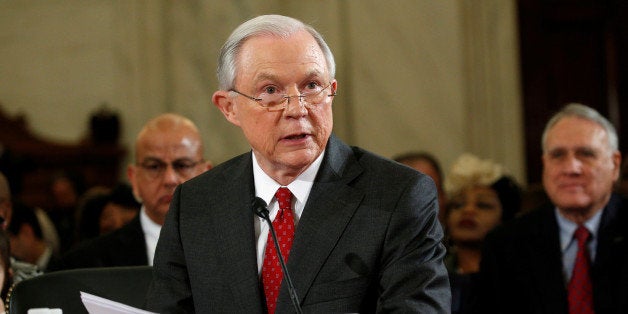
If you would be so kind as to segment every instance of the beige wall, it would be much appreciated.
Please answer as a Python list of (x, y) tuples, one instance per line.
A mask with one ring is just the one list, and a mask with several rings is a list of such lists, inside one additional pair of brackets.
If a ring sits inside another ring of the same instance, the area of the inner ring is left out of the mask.
[(326, 0), (308, 2), (283, 0), (266, 1), (72, 0), (24, 1), (0, 1), (0, 100), (4, 110), (12, 114), (25, 112), (36, 134), (58, 141), (76, 141), (85, 135), (89, 114), (103, 103), (120, 112), (123, 122), (122, 142), (130, 148), (135, 134), (148, 118), (165, 111), (179, 112), (193, 119), (199, 126), (205, 138), (208, 156), (216, 163), (249, 149), (238, 129), (228, 124), (210, 101), (216, 87), (215, 68), (218, 50), (232, 29), (246, 19), (259, 14), (276, 13), (294, 16), (316, 27), (326, 38), (335, 54), (338, 66), (339, 94), (334, 103), (336, 134), (351, 144), (361, 146), (387, 157), (409, 150), (428, 150), (440, 158), (445, 170), (461, 152), (469, 151), (504, 164), (520, 182), (525, 182), (514, 0), (440, 0), (348, 1)]

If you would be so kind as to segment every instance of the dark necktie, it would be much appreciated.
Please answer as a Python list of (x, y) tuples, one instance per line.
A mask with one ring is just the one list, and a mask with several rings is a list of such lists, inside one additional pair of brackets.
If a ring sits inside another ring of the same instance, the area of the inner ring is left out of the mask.
[(590, 258), (587, 246), (587, 242), (590, 237), (589, 231), (582, 225), (580, 225), (575, 232), (574, 235), (578, 243), (578, 249), (572, 274), (568, 287), (569, 314), (594, 314), (593, 305), (592, 285), (589, 273), (590, 269)]
[[(281, 267), (270, 230), (269, 231), (262, 268), (262, 281), (266, 298), (267, 309), (269, 314), (273, 314), (275, 311), (277, 299), (283, 276)], [(291, 208), (291, 199), (292, 195), (289, 189), (282, 187), (277, 190), (275, 196), (279, 204), (279, 210), (272, 224), (275, 230), (284, 261), (287, 263), (294, 236), (294, 220)]]

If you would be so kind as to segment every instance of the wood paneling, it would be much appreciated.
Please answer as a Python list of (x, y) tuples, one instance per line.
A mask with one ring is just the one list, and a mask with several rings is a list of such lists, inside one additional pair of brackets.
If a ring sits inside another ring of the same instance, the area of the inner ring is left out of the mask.
[(568, 102), (580, 102), (595, 108), (614, 123), (620, 136), (620, 148), (625, 152), (628, 147), (628, 136), (622, 136), (625, 132), (622, 127), (628, 123), (627, 100), (628, 102), (628, 39), (625, 22), (628, 17), (627, 5), (621, 0), (606, 1), (578, 0), (518, 0), (520, 35), (522, 86), (524, 102), (525, 139), (528, 182), (532, 184), (540, 182), (541, 172), (541, 137), (544, 126), (549, 117)]
[(51, 180), (57, 173), (62, 171), (80, 174), (85, 180), (87, 187), (98, 185), (111, 187), (118, 183), (120, 164), (127, 151), (117, 143), (117, 136), (114, 129), (104, 135), (99, 132), (98, 125), (91, 133), (90, 137), (78, 143), (58, 143), (44, 139), (31, 133), (25, 116), (8, 117), (0, 108), (0, 170), (4, 172), (10, 182), (13, 194), (29, 205), (48, 209), (52, 203), (50, 189)]

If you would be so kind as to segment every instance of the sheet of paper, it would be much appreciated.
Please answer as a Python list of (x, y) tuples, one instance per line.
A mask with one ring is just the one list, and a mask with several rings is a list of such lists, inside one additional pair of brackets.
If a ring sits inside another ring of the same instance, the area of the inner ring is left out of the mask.
[(32, 309), (28, 309), (27, 314), (63, 314), (62, 310), (58, 308), (30, 308)]
[(89, 314), (157, 314), (155, 313), (136, 308), (114, 301), (81, 291), (80, 293), (81, 299)]

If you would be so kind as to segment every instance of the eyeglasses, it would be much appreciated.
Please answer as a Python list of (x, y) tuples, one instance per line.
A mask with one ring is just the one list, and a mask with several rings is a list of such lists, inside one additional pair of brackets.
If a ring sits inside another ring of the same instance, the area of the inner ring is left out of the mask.
[(277, 93), (275, 88), (268, 88), (256, 97), (247, 95), (235, 89), (230, 89), (229, 91), (234, 92), (249, 99), (257, 102), (261, 106), (265, 108), (269, 111), (280, 111), (286, 108), (289, 103), (291, 98), (297, 97), (299, 101), (304, 103), (305, 107), (310, 108), (314, 107), (320, 104), (328, 97), (336, 96), (336, 93), (330, 94), (324, 93), (322, 92), (331, 86), (331, 83), (324, 87), (317, 84), (307, 86), (307, 90), (301, 91), (299, 95), (289, 95)]
[(184, 160), (177, 160), (169, 164), (160, 160), (147, 160), (137, 165), (143, 169), (145, 174), (152, 179), (158, 179), (164, 175), (169, 166), (176, 172), (178, 176), (184, 178), (188, 178), (194, 175), (195, 167), (200, 164), (202, 160), (198, 161)]

